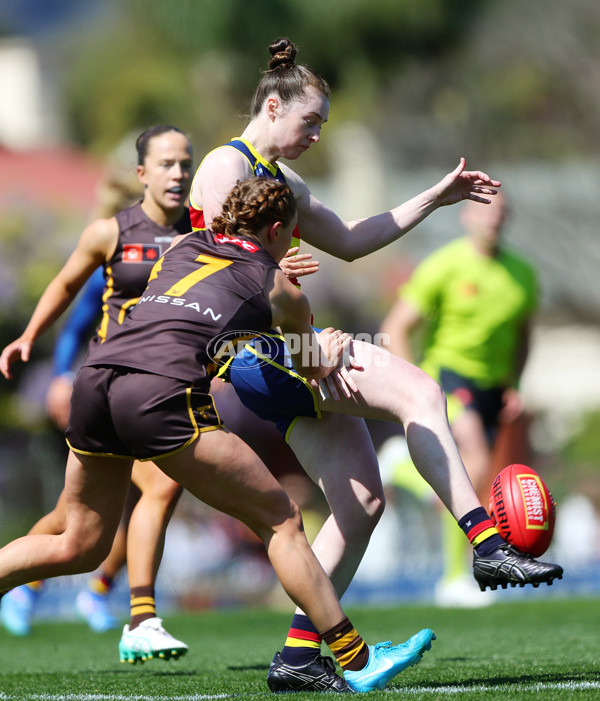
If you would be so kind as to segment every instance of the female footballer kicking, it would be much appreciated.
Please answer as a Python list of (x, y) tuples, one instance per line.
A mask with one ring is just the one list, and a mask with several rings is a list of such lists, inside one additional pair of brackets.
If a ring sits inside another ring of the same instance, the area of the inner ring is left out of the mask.
[[(348, 370), (359, 391), (333, 399), (332, 394), (335, 373), (317, 388), (296, 375), (288, 361), (284, 340), (273, 332), (273, 343), (278, 344), (278, 352), (265, 359), (251, 343), (227, 366), (228, 376), (242, 402), (259, 416), (276, 423), (308, 475), (323, 489), (332, 513), (312, 545), (315, 553), (341, 596), (351, 582), (384, 507), (384, 496), (374, 449), (363, 418), (392, 420), (403, 424), (412, 461), (451, 512), (474, 547), (474, 574), (481, 588), (552, 581), (562, 576), (562, 568), (554, 564), (540, 563), (508, 546), (496, 531), (488, 515), (477, 498), (449, 430), (444, 395), (438, 384), (421, 370), (375, 346), (355, 341), (350, 351), (362, 367)], [(269, 177), (289, 184), (298, 204), (298, 226), (293, 245), (298, 245), (299, 237), (320, 250), (349, 261), (377, 250), (402, 236), (438, 208), (466, 199), (486, 203), (501, 184), (482, 172), (465, 170), (465, 159), (436, 185), (390, 211), (347, 223), (315, 197), (301, 177), (278, 159), (294, 160), (318, 142), (329, 113), (329, 89), (325, 80), (309, 68), (295, 62), (296, 46), (284, 37), (269, 45), (270, 61), (252, 99), (250, 120), (241, 136), (210, 152), (199, 166), (192, 185), (190, 216), (195, 227), (208, 226), (221, 209), (223, 199), (236, 181), (252, 176)], [(321, 639), (309, 616), (297, 609), (282, 650), (275, 654), (268, 676), (269, 687), (276, 691), (296, 691), (297, 677), (314, 675), (316, 683), (328, 674), (335, 687), (333, 670), (319, 654)], [(282, 261), (290, 277), (312, 262), (301, 256)]]
[(349, 396), (355, 387), (343, 362), (348, 339), (343, 333), (326, 328), (317, 339), (310, 324), (310, 307), (305, 295), (284, 276), (277, 264), (288, 251), (296, 218), (296, 200), (287, 186), (270, 179), (250, 179), (235, 187), (209, 229), (183, 236), (154, 266), (147, 287), (127, 319), (104, 343), (93, 346), (75, 380), (67, 438), (70, 448), (65, 480), (66, 530), (60, 535), (29, 534), (0, 549), (0, 591), (36, 578), (76, 573), (93, 568), (109, 549), (121, 515), (134, 459), (155, 462), (164, 472), (204, 502), (241, 520), (264, 541), (267, 552), (285, 592), (309, 615), (344, 672), (335, 689), (339, 692), (381, 690), (397, 673), (419, 661), (435, 637), (429, 628), (421, 631), (399, 646), (386, 643), (367, 645), (342, 610), (336, 592), (306, 540), (299, 510), (253, 451), (221, 424), (208, 391), (222, 343), (246, 328), (259, 333), (276, 326), (296, 340), (291, 358), (295, 371), (309, 381), (320, 381), (335, 371), (340, 389)]

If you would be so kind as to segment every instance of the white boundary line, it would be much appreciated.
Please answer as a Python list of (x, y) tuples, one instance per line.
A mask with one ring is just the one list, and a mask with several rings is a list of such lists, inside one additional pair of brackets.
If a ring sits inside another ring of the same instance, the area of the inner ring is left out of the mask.
[[(540, 692), (552, 690), (558, 690), (579, 691), (595, 689), (600, 689), (600, 681), (574, 681), (572, 682), (562, 682), (508, 683), (493, 685), (442, 685), (438, 687), (411, 687), (403, 689), (401, 693), (406, 695), (429, 694), (442, 696), (469, 693), (509, 692), (518, 689), (524, 692)], [(388, 689), (389, 692), (395, 692), (391, 689)]]
[[(430, 687), (411, 687), (399, 689), (386, 689), (386, 693), (395, 694), (400, 693), (406, 695), (429, 694), (439, 696), (451, 696), (459, 694), (500, 692), (505, 691), (513, 691), (517, 688), (524, 692), (541, 692), (553, 690), (580, 691), (596, 689), (600, 689), (600, 681), (574, 681), (570, 682), (509, 683), (493, 685), (454, 685)], [(32, 694), (25, 697), (8, 694), (0, 692), (0, 701), (8, 701), (25, 698), (35, 701), (210, 701), (237, 697), (254, 696), (262, 696), (265, 694), (203, 694), (179, 696), (113, 694)]]
[(234, 698), (235, 694), (203, 694), (179, 696), (112, 694), (78, 694), (74, 693), (58, 694), (30, 694), (25, 697), (19, 695), (17, 696), (0, 692), (0, 701), (10, 701), (13, 699), (24, 699), (40, 701), (168, 701), (210, 701), (218, 699)]

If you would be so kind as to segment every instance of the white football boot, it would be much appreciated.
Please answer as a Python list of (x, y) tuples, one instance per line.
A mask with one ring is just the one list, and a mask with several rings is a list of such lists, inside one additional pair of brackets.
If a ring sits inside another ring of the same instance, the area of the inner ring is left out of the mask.
[(119, 651), (120, 661), (134, 664), (139, 661), (143, 663), (149, 659), (158, 658), (166, 660), (180, 657), (186, 654), (189, 646), (170, 635), (162, 626), (162, 619), (154, 617), (144, 621), (133, 630), (129, 630), (129, 625), (125, 625), (119, 645)]

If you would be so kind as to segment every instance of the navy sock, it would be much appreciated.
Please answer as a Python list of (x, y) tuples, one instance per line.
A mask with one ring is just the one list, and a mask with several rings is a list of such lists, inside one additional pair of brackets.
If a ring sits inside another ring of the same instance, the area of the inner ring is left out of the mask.
[(463, 530), (479, 556), (484, 557), (489, 555), (501, 545), (505, 543), (504, 539), (499, 535), (493, 522), (483, 507), (477, 507), (462, 517), (457, 523)]
[(302, 614), (295, 614), (292, 621), (285, 644), (281, 652), (282, 659), (288, 664), (294, 666), (301, 666), (309, 663), (317, 657), (320, 653), (322, 638), (307, 616)]

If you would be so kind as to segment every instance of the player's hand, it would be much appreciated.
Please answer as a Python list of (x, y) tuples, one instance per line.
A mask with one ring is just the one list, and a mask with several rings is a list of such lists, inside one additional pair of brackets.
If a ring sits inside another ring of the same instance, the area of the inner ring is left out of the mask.
[(499, 418), (501, 422), (506, 424), (514, 422), (523, 414), (524, 406), (521, 395), (516, 388), (509, 388), (504, 391), (502, 396), (503, 406), (499, 413)]
[(501, 182), (490, 178), (487, 174), (481, 171), (465, 171), (466, 161), (462, 156), (455, 170), (445, 176), (436, 187), (437, 191), (436, 200), (440, 206), (453, 204), (466, 199), (489, 204), (490, 200), (488, 196), (494, 196), (497, 192), (497, 188), (501, 186)]
[(312, 260), (312, 254), (309, 253), (299, 254), (299, 247), (290, 248), (280, 263), (280, 267), (288, 279), (291, 279), (312, 274), (317, 272), (319, 268), (319, 262)]
[(58, 376), (51, 381), (46, 397), (46, 406), (48, 414), (57, 427), (62, 430), (66, 429), (68, 425), (71, 404), (70, 403), (72, 391), (72, 381), (70, 377)]
[(323, 399), (331, 398), (337, 401), (341, 395), (347, 398), (351, 397), (353, 392), (358, 392), (357, 387), (349, 372), (350, 368), (361, 369), (360, 365), (354, 357), (352, 344), (353, 340), (351, 335), (334, 329), (330, 327), (322, 331), (318, 336), (319, 342), (328, 359), (328, 364), (332, 365), (332, 370), (324, 377), (312, 384), (320, 393)]
[(344, 334), (341, 330), (337, 330), (332, 327), (328, 327), (318, 332), (317, 337), (318, 343), (321, 349), (321, 364), (325, 367), (329, 369), (328, 373), (333, 371), (339, 365), (343, 358), (344, 351), (349, 345), (351, 338), (348, 334)]
[(346, 367), (342, 366), (336, 368), (327, 376), (317, 381), (312, 381), (313, 386), (324, 400), (331, 399), (339, 401), (340, 397), (351, 398), (358, 389)]
[(19, 338), (4, 348), (0, 357), (0, 371), (6, 379), (12, 379), (12, 373), (10, 372), (10, 368), (13, 363), (20, 359), (24, 362), (28, 362), (32, 346), (32, 342)]

